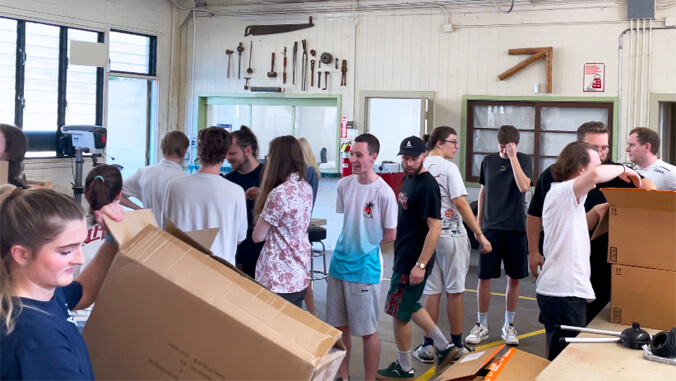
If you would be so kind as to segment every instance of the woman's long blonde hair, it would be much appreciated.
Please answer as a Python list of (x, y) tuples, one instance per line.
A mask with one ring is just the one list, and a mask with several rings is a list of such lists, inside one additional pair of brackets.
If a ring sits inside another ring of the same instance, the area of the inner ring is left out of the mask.
[(313, 153), (312, 148), (309, 143), (305, 138), (300, 138), (298, 140), (302, 149), (303, 157), (306, 166), (311, 166), (315, 169), (317, 177), (320, 177), (320, 172), (315, 158)]
[(20, 299), (12, 297), (13, 283), (10, 265), (13, 261), (10, 249), (17, 244), (31, 250), (32, 255), (38, 253), (43, 246), (57, 237), (62, 233), (68, 221), (85, 220), (85, 211), (74, 199), (56, 191), (45, 188), (26, 190), (9, 185), (5, 185), (0, 188), (0, 325), (4, 325), (8, 334), (13, 330), (15, 324), (14, 319), (21, 308)]

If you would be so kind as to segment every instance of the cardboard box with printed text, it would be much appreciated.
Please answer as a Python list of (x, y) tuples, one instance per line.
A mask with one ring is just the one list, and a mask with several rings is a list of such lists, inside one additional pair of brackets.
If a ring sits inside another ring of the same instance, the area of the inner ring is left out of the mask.
[(662, 330), (669, 330), (676, 325), (676, 271), (642, 268), (638, 267), (621, 265), (613, 265), (611, 280), (611, 312), (610, 321), (617, 324), (630, 325), (634, 322), (639, 322), (644, 327)]
[(608, 231), (609, 235), (608, 262), (618, 264), (657, 269), (676, 271), (676, 192), (635, 189), (627, 189), (607, 188), (602, 190), (609, 204), (607, 218), (602, 218), (597, 227), (592, 239)]
[(519, 380), (525, 381), (533, 380), (549, 365), (550, 361), (514, 348), (504, 345), (494, 348), (488, 348), (482, 351), (472, 352), (466, 354), (445, 370), (437, 377), (434, 381), (496, 381)]
[(123, 223), (108, 223), (110, 231), (121, 247), (112, 265), (83, 334), (90, 352), (96, 379), (234, 379), (243, 380), (284, 379), (288, 380), (333, 379), (345, 354), (340, 332), (261, 286), (229, 265), (206, 254), (217, 230), (185, 233), (168, 224), (163, 231), (158, 228), (149, 210), (126, 213)]

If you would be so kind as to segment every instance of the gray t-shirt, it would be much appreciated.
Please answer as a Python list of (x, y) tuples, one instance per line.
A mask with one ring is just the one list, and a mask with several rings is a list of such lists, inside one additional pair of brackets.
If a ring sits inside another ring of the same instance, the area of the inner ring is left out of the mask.
[[(487, 156), (482, 160), (479, 182), (485, 186), (485, 202), (483, 210), (483, 229), (492, 229), (521, 232), (525, 232), (525, 194), (520, 192), (514, 176), (510, 160), (501, 158), (498, 152)], [(532, 160), (528, 155), (518, 152), (517, 157), (523, 171), (528, 178), (533, 179), (533, 169)]]

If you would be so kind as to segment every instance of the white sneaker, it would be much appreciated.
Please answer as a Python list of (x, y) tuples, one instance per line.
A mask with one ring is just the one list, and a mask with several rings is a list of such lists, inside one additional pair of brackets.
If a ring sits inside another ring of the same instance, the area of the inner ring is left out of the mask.
[(502, 339), (506, 341), (504, 342), (509, 345), (517, 345), (519, 344), (519, 340), (517, 336), (518, 334), (512, 323), (509, 323), (509, 324), (502, 327), (501, 336)]
[(477, 323), (471, 330), (469, 335), (465, 338), (465, 342), (472, 344), (477, 344), (489, 338), (489, 331), (487, 327), (479, 323)]
[(421, 362), (424, 363), (432, 363), (434, 360), (434, 345), (423, 346), (423, 344), (419, 344), (413, 352), (413, 356)]
[(456, 355), (456, 360), (460, 359), (463, 356), (468, 353), (474, 352), (475, 350), (474, 348), (468, 347), (463, 341), (463, 343), (462, 347), (458, 347), (458, 351)]

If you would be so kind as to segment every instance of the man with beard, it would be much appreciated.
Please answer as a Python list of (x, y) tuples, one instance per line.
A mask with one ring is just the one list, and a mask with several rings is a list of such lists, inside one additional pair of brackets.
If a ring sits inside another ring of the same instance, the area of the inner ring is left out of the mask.
[[(541, 253), (541, 242), (544, 242), (544, 232), (542, 232), (542, 216), (545, 197), (554, 181), (550, 166), (539, 176), (527, 213), (527, 229), (530, 272), (537, 278), (547, 253)], [(607, 262), (608, 240), (608, 235), (604, 234), (591, 242), (590, 264), (591, 268), (591, 282), (596, 298), (595, 300), (587, 305), (586, 316), (587, 325), (610, 301), (611, 265)], [(590, 144), (598, 150), (602, 164), (615, 164), (608, 157), (609, 149), (609, 131), (603, 122), (591, 121), (583, 124), (577, 129), (577, 140)], [(592, 232), (600, 218), (598, 211), (602, 209), (607, 201), (600, 189), (605, 188), (635, 188), (635, 184), (616, 178), (607, 182), (599, 184), (587, 194), (585, 205), (588, 224)], [(647, 179), (642, 179), (642, 189), (655, 189), (654, 183)]]
[(386, 300), (385, 313), (393, 316), (394, 333), (399, 357), (386, 368), (378, 370), (376, 378), (382, 380), (414, 379), (415, 372), (412, 366), (411, 345), (412, 334), (411, 319), (423, 329), (426, 336), (432, 338), (436, 351), (436, 369), (440, 370), (454, 359), (458, 349), (448, 341), (419, 301), (424, 290), (426, 281), (433, 267), (435, 250), (441, 231), (441, 197), (439, 187), (435, 179), (423, 166), (426, 155), (425, 143), (419, 137), (411, 136), (401, 141), (399, 153), (406, 176), (397, 199), (399, 207), (393, 271), (389, 290)]
[(232, 167), (232, 171), (223, 176), (245, 190), (248, 226), (246, 238), (237, 248), (235, 262), (237, 267), (252, 278), (255, 278), (255, 267), (264, 243), (253, 243), (252, 236), (254, 226), (253, 217), (253, 209), (260, 184), (263, 167), (257, 159), (259, 149), (257, 139), (251, 130), (245, 126), (241, 126), (239, 130), (232, 132), (232, 144), (226, 155), (226, 159)]

